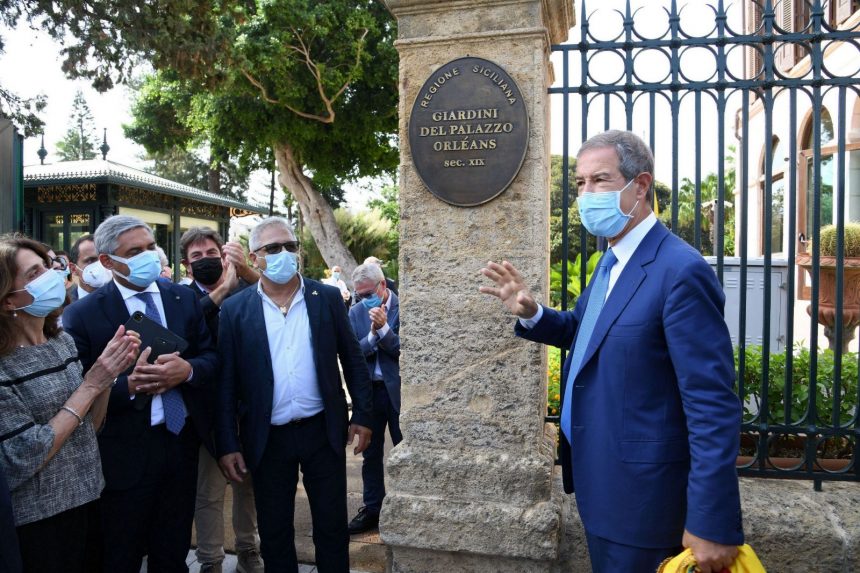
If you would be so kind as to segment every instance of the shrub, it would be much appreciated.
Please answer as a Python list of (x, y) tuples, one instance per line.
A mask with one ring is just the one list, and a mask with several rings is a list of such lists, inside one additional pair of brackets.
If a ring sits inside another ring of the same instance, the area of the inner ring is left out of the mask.
[[(768, 423), (785, 424), (797, 423), (806, 415), (809, 408), (810, 350), (797, 343), (792, 353), (789, 419), (785, 418), (785, 394), (787, 351), (770, 355), (769, 360), (767, 397), (768, 403)], [(842, 358), (840, 388), (835, 387), (834, 375), (836, 366), (834, 352), (828, 349), (818, 351), (816, 381), (816, 406), (817, 418), (813, 423), (823, 426), (831, 426), (835, 399), (838, 390), (840, 398), (839, 415), (840, 425), (848, 424), (854, 416), (857, 405), (858, 379), (857, 353), (843, 353)], [(744, 348), (744, 368), (743, 375), (745, 396), (743, 405), (745, 422), (754, 419), (760, 410), (763, 375), (762, 346), (754, 345)], [(735, 348), (735, 367), (738, 371), (740, 348)]]
[(560, 403), (560, 379), (561, 375), (560, 352), (559, 348), (550, 346), (548, 349), (548, 387), (547, 410), (547, 415), (554, 416), (559, 415)]

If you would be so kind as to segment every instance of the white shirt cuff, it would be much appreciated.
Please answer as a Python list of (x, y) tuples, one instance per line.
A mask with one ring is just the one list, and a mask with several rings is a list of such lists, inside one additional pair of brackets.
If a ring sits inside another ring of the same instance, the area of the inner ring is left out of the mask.
[(534, 316), (527, 318), (520, 318), (519, 321), (522, 326), (527, 329), (531, 329), (539, 322), (543, 315), (543, 309), (542, 305), (538, 305), (538, 309)]

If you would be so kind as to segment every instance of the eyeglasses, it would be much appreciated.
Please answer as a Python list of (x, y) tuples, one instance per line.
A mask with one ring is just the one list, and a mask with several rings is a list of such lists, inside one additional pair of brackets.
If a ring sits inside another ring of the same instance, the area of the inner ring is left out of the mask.
[(277, 243), (271, 243), (258, 248), (255, 252), (263, 251), (267, 254), (272, 255), (277, 254), (285, 250), (291, 253), (298, 253), (300, 246), (300, 242), (296, 241), (287, 241), (289, 242)]
[(378, 290), (379, 284), (377, 284), (374, 289), (365, 293), (360, 293), (356, 291), (355, 295), (357, 300), (362, 300), (370, 298), (375, 295), (376, 295)]

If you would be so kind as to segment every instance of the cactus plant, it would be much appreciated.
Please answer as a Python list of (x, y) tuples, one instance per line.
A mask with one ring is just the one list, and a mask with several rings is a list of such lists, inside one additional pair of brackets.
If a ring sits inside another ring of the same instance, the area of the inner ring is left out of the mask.
[[(847, 258), (860, 257), (860, 223), (856, 222), (847, 222), (844, 227), (844, 256)], [(820, 234), (820, 252), (821, 256), (836, 256), (837, 246), (837, 228), (834, 224), (822, 227)]]

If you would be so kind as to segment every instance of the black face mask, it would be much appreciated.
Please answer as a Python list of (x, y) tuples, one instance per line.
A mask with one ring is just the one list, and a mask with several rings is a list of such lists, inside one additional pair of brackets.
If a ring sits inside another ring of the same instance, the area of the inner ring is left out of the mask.
[(220, 278), (223, 272), (223, 266), (221, 257), (205, 257), (197, 260), (191, 263), (191, 267), (194, 279), (201, 284), (206, 286), (215, 284)]

